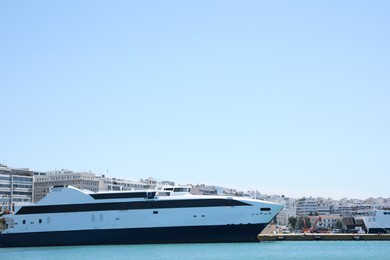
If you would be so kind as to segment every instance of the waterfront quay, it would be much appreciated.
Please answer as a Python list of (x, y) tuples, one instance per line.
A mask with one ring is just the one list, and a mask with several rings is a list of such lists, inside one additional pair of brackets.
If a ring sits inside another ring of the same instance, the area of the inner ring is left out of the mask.
[(345, 233), (339, 234), (317, 233), (299, 233), (295, 234), (259, 234), (257, 239), (261, 242), (270, 241), (321, 241), (319, 240), (328, 241), (390, 241), (390, 234), (367, 234)]

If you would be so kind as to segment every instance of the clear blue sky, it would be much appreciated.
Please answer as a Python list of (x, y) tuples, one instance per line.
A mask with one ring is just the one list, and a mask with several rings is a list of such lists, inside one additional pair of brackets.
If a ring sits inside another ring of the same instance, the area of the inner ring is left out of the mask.
[(257, 189), (263, 193), (282, 194), (293, 197), (307, 196), (342, 197), (390, 197), (390, 1), (357, 1), (1, 1), (0, 6), (0, 162), (12, 167), (24, 167), (45, 171), (65, 168), (77, 171), (92, 171), (102, 175), (108, 170), (110, 176), (136, 180), (150, 176), (163, 180), (172, 180), (182, 184), (213, 184), (242, 189)]

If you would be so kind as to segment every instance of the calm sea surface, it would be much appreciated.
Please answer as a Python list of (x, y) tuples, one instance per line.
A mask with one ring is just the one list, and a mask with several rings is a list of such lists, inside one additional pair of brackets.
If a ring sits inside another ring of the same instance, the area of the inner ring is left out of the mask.
[(269, 259), (273, 260), (282, 259), (384, 259), (390, 259), (390, 242), (382, 241), (314, 241), (296, 242), (279, 241), (275, 242), (253, 243), (227, 243), (205, 244), (180, 244), (158, 245), (135, 245), (113, 246), (88, 246), (66, 247), (48, 247), (26, 248), (0, 248), (0, 259), (14, 260), (19, 259), (72, 259), (76, 260), (81, 259), (108, 259), (112, 260), (121, 259), (217, 259)]

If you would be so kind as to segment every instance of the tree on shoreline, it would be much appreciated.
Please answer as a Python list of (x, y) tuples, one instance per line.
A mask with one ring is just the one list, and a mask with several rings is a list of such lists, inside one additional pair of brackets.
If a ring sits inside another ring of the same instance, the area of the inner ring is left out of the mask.
[(288, 218), (288, 222), (291, 226), (294, 230), (295, 229), (297, 224), (297, 220), (298, 221), (296, 217), (292, 216)]

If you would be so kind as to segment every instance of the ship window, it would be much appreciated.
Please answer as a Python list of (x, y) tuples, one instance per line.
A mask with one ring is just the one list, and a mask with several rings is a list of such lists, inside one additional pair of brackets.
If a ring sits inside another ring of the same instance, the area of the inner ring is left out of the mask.
[(158, 211), (153, 211), (153, 214), (158, 214)]
[(187, 192), (190, 190), (187, 188), (174, 188), (174, 192)]
[(103, 221), (103, 215), (101, 213), (99, 216), (99, 221)]
[(259, 210), (264, 211), (271, 211), (271, 208), (262, 208)]
[(22, 220), (24, 221), (21, 223), (26, 224), (26, 220)]
[(158, 192), (158, 194), (156, 195), (161, 196), (170, 196), (170, 193), (168, 192)]
[(42, 223), (42, 219), (39, 219), (39, 223)]
[(49, 217), (47, 217), (47, 223), (50, 224), (51, 220), (51, 218)]

